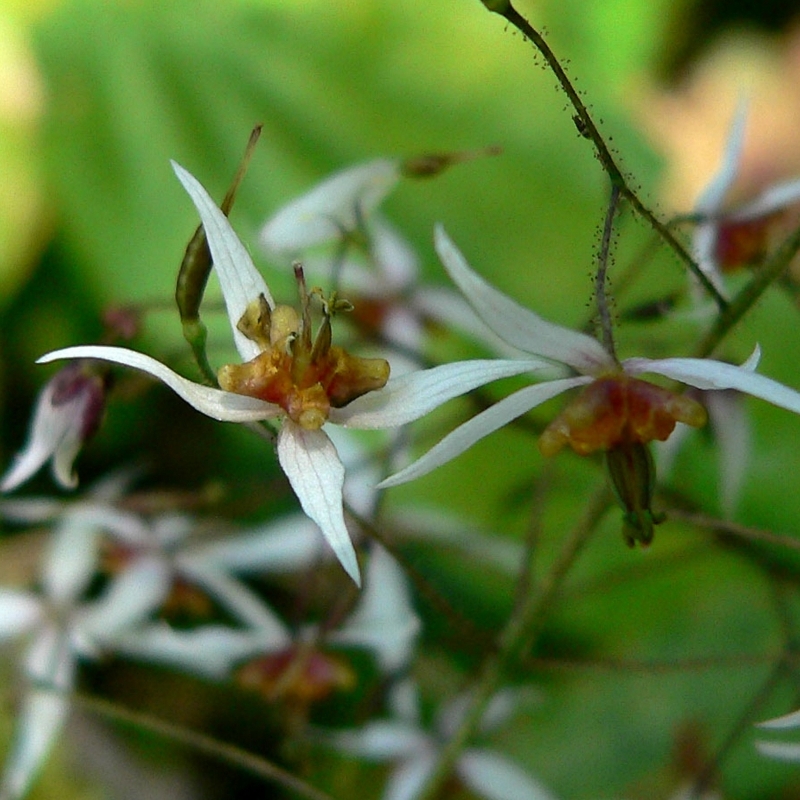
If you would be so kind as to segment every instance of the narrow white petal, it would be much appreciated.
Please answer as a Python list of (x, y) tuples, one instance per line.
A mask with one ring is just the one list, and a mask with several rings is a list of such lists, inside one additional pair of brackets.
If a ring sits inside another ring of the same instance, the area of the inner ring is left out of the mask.
[(760, 754), (772, 758), (785, 761), (797, 762), (800, 761), (800, 744), (775, 742), (758, 741), (754, 744)]
[(295, 571), (306, 568), (318, 562), (322, 556), (323, 540), (318, 526), (305, 515), (293, 514), (248, 532), (223, 537), (216, 541), (193, 547), (190, 554), (193, 560), (239, 574), (258, 574)]
[(566, 364), (583, 374), (593, 374), (614, 366), (614, 360), (597, 340), (587, 335), (553, 323), (548, 322), (493, 287), (474, 271), (441, 226), (437, 225), (435, 231), (435, 247), (445, 268), (483, 321), (502, 339), (520, 350)]
[(371, 253), (374, 260), (381, 273), (386, 287), (396, 292), (412, 285), (416, 281), (419, 270), (419, 264), (417, 256), (410, 244), (396, 229), (380, 216), (375, 215), (370, 231), (372, 242)]
[(519, 767), (499, 755), (487, 750), (471, 749), (463, 753), (457, 762), (456, 769), (462, 779), (476, 794), (489, 800), (555, 800), (555, 796), (542, 785)]
[(20, 634), (30, 629), (42, 615), (44, 608), (40, 599), (29, 593), (4, 588), (0, 588), (0, 642), (6, 639)]
[(57, 624), (46, 619), (40, 626), (24, 657), (23, 668), (26, 677), (32, 684), (63, 692), (71, 690), (74, 684), (77, 665), (74, 641), (76, 634), (71, 620), (65, 620)]
[(167, 664), (205, 676), (215, 678), (225, 677), (237, 662), (276, 649), (258, 632), (238, 630), (216, 625), (212, 625), (189, 631), (176, 631), (164, 622), (135, 629), (115, 639), (115, 650), (126, 655), (153, 662)]
[(270, 254), (292, 254), (304, 249), (340, 238), (342, 234), (356, 229), (360, 220), (369, 215), (398, 182), (400, 176), (398, 162), (388, 159), (378, 159), (338, 172), (317, 185), (310, 191), (281, 208), (265, 225), (260, 233), (260, 242)]
[(703, 191), (695, 204), (694, 211), (699, 214), (716, 215), (721, 208), (728, 192), (735, 181), (739, 167), (744, 142), (749, 104), (746, 99), (742, 99), (736, 108), (724, 152), (722, 162), (718, 171)]
[(345, 570), (356, 584), (361, 585), (357, 558), (344, 521), (342, 492), (345, 470), (330, 438), (322, 430), (308, 431), (287, 419), (282, 425), (278, 438), (277, 449), (279, 461), (304, 511), (319, 527)]
[(415, 726), (402, 722), (386, 720), (373, 720), (357, 730), (335, 732), (331, 737), (333, 743), (336, 748), (349, 754), (378, 761), (393, 760), (399, 758), (406, 758), (425, 749), (429, 744), (429, 737)]
[(532, 385), (517, 391), (477, 415), (451, 432), (419, 459), (380, 483), (378, 488), (386, 488), (410, 481), (428, 473), (464, 452), (475, 443), (540, 404), (572, 388), (591, 382), (591, 378), (581, 376)]
[(502, 360), (489, 359), (448, 363), (428, 369), (411, 372), (391, 379), (383, 389), (365, 394), (340, 409), (331, 409), (330, 422), (358, 429), (371, 429), (396, 427), (418, 419), (449, 400), (469, 392), (478, 387), (499, 379), (534, 371), (550, 366), (545, 362), (535, 359), (523, 360)]
[(48, 756), (66, 720), (69, 709), (68, 699), (63, 694), (33, 688), (26, 696), (17, 718), (15, 736), (10, 754), (7, 759), (0, 788), (0, 796), (6, 800), (16, 800), (26, 794)]
[(764, 191), (759, 196), (731, 214), (727, 219), (732, 222), (746, 221), (765, 217), (790, 205), (800, 202), (800, 179), (794, 179), (773, 185)]
[(758, 723), (756, 727), (764, 729), (779, 730), (791, 729), (800, 727), (800, 709), (787, 714)]
[(288, 631), (276, 614), (266, 604), (263, 600), (242, 583), (221, 570), (185, 556), (179, 556), (176, 560), (176, 568), (180, 575), (204, 590), (240, 622), (259, 631), (264, 637), (278, 646), (282, 644), (288, 646), (290, 639)]
[(365, 588), (356, 607), (340, 628), (330, 634), (329, 641), (342, 644), (352, 644), (367, 647), (373, 651), (383, 672), (395, 672), (408, 663), (412, 655), (414, 642), (420, 629), (421, 623), (411, 603), (409, 589), (405, 575), (393, 558), (385, 549), (376, 544), (372, 550), (365, 577)]
[(750, 426), (749, 417), (744, 407), (743, 399), (740, 395), (730, 392), (708, 392), (703, 399), (707, 408), (711, 425), (717, 442), (718, 459), (720, 474), (720, 505), (724, 516), (729, 519), (733, 516), (747, 469), (751, 447)]
[(389, 777), (382, 796), (382, 800), (415, 800), (433, 770), (437, 753), (431, 747), (426, 752), (422, 752), (400, 765)]
[(81, 630), (89, 639), (89, 645), (95, 640), (106, 644), (113, 643), (113, 639), (127, 629), (139, 624), (162, 604), (171, 586), (171, 574), (169, 566), (163, 559), (152, 556), (143, 556), (132, 563), (128, 568), (113, 579), (102, 596), (98, 600), (82, 609), (79, 622)]
[(653, 373), (682, 382), (700, 389), (734, 389), (751, 395), (793, 412), (800, 413), (800, 393), (776, 381), (745, 368), (709, 359), (681, 358), (672, 358), (657, 360), (634, 358), (625, 361), (623, 365), (626, 372), (633, 375), (644, 373)]
[(91, 517), (85, 517), (79, 508), (67, 513), (51, 535), (42, 570), (42, 583), (46, 596), (55, 603), (68, 606), (76, 601), (93, 576), (99, 560), (99, 546), (102, 530)]
[(219, 421), (246, 422), (268, 419), (283, 413), (279, 407), (258, 399), (228, 392), (193, 382), (179, 375), (162, 363), (144, 354), (123, 348), (91, 345), (71, 347), (51, 352), (38, 359), (37, 363), (46, 363), (67, 358), (92, 358), (112, 362), (140, 370), (156, 378), (165, 384), (196, 410)]
[(0, 500), (0, 515), (4, 520), (20, 523), (34, 523), (51, 521), (59, 517), (65, 506), (65, 502), (51, 498), (29, 496), (24, 498)]
[(265, 281), (254, 265), (246, 249), (234, 231), (226, 217), (199, 182), (187, 171), (176, 163), (172, 162), (173, 169), (194, 203), (202, 221), (215, 269), (219, 279), (226, 305), (236, 347), (243, 360), (248, 361), (260, 353), (260, 347), (238, 330), (237, 326), (249, 304), (263, 294), (271, 308), (275, 305)]

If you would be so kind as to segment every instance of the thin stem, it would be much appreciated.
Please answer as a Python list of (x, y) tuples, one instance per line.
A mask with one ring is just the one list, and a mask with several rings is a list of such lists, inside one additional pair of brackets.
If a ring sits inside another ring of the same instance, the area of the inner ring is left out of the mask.
[(75, 704), (111, 720), (141, 729), (181, 744), (223, 762), (240, 768), (269, 782), (278, 784), (298, 797), (307, 800), (334, 800), (330, 795), (312, 786), (281, 767), (260, 756), (248, 752), (234, 745), (223, 742), (206, 735), (144, 713), (122, 707), (106, 699), (76, 693), (72, 698)]
[(616, 354), (611, 316), (608, 297), (606, 293), (608, 264), (613, 230), (613, 221), (619, 207), (620, 191), (618, 184), (612, 184), (609, 202), (604, 224), (600, 248), (598, 255), (598, 267), (595, 282), (595, 296), (602, 344), (616, 361)]
[(666, 224), (661, 221), (642, 202), (626, 180), (598, 129), (591, 115), (558, 59), (543, 37), (513, 6), (509, 0), (481, 0), (487, 9), (502, 16), (537, 48), (554, 74), (575, 110), (581, 133), (594, 144), (598, 158), (613, 184), (617, 186), (621, 194), (658, 234), (661, 238), (677, 255), (694, 275), (722, 312), (727, 308), (727, 302), (699, 267), (688, 251), (678, 240)]
[(447, 778), (460, 754), (478, 727), (489, 702), (499, 687), (509, 666), (531, 647), (539, 634), (567, 574), (612, 502), (608, 489), (604, 483), (590, 501), (581, 519), (569, 535), (561, 551), (550, 569), (529, 595), (526, 602), (515, 608), (499, 638), (497, 651), (490, 654), (484, 661), (477, 679), (470, 707), (457, 731), (440, 752), (433, 770), (418, 795), (418, 800), (433, 800)]

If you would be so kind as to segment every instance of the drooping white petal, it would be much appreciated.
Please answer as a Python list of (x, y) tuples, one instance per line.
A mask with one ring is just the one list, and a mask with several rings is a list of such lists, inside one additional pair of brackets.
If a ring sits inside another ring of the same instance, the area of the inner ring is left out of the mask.
[(68, 698), (61, 693), (42, 689), (31, 689), (27, 694), (17, 718), (13, 744), (6, 762), (0, 787), (0, 797), (4, 800), (17, 800), (26, 794), (46, 759), (66, 720), (69, 709)]
[(55, 380), (50, 380), (38, 399), (28, 439), (24, 447), (15, 457), (14, 461), (0, 482), (0, 492), (12, 491), (31, 477), (51, 458), (53, 458), (53, 473), (58, 483), (65, 488), (74, 488), (77, 484), (77, 479), (72, 470), (72, 465), (81, 445), (82, 413), (85, 399), (79, 394), (72, 399), (56, 406), (52, 403), (56, 384)]
[(275, 522), (271, 522), (248, 532), (224, 537), (216, 541), (199, 545), (191, 549), (191, 560), (243, 575), (294, 571), (306, 568), (320, 560), (323, 550), (323, 540), (317, 525), (304, 515), (292, 514)]
[(718, 459), (720, 474), (720, 504), (723, 514), (727, 518), (732, 517), (744, 480), (749, 459), (750, 447), (750, 422), (741, 396), (732, 392), (708, 392), (703, 399), (707, 408), (711, 425), (718, 443)]
[(389, 290), (397, 292), (409, 287), (416, 281), (419, 270), (419, 265), (417, 256), (410, 244), (393, 226), (380, 215), (375, 215), (372, 221), (371, 234), (372, 245), (371, 254), (381, 274), (382, 281)]
[(745, 368), (709, 359), (683, 358), (670, 358), (658, 360), (652, 360), (644, 358), (633, 358), (625, 361), (623, 365), (626, 372), (633, 375), (644, 373), (654, 373), (704, 390), (715, 389), (734, 389), (751, 395), (793, 412), (800, 413), (800, 393), (776, 381)]
[(344, 521), (342, 492), (344, 480), (344, 468), (332, 442), (322, 430), (308, 431), (288, 419), (283, 422), (278, 436), (277, 449), (279, 461), (304, 511), (319, 527), (345, 570), (356, 584), (360, 586), (360, 575), (356, 555)]
[(481, 439), (540, 404), (572, 388), (591, 382), (591, 378), (581, 376), (532, 385), (519, 390), (491, 406), (452, 431), (419, 459), (380, 483), (378, 488), (386, 488), (410, 481), (428, 473), (459, 455)]
[(783, 730), (796, 728), (800, 727), (800, 709), (784, 715), (757, 723), (757, 727), (769, 730)]
[(256, 629), (270, 641), (286, 645), (290, 644), (290, 637), (287, 629), (275, 613), (254, 593), (243, 584), (218, 568), (204, 564), (184, 555), (178, 555), (175, 562), (176, 568), (181, 576), (205, 590), (208, 594), (225, 607), (228, 612), (242, 623)]
[(237, 662), (271, 650), (271, 643), (259, 632), (233, 629), (218, 625), (211, 625), (193, 630), (175, 630), (165, 623), (158, 623), (133, 630), (115, 639), (115, 650), (126, 655), (148, 661), (171, 665), (201, 675), (214, 678), (224, 678)]
[(408, 676), (394, 682), (389, 689), (387, 697), (387, 706), (391, 714), (398, 719), (410, 725), (420, 727), (421, 721), (421, 704), (419, 687), (416, 681)]
[(375, 429), (396, 427), (418, 419), (445, 402), (495, 380), (541, 369), (550, 365), (537, 359), (523, 360), (478, 360), (448, 363), (430, 369), (413, 371), (391, 379), (383, 389), (365, 394), (340, 409), (332, 409), (329, 417), (331, 422), (358, 429)]
[(29, 630), (41, 616), (44, 610), (40, 599), (29, 593), (0, 587), (0, 642)]
[(62, 692), (70, 691), (74, 685), (77, 666), (77, 657), (75, 651), (76, 630), (71, 620), (65, 619), (57, 623), (45, 618), (39, 627), (25, 654), (23, 662), (23, 671), (29, 681), (34, 685), (50, 688)]
[(51, 352), (38, 359), (37, 363), (46, 363), (67, 358), (92, 358), (112, 362), (140, 370), (156, 378), (165, 384), (196, 410), (219, 421), (246, 422), (268, 419), (283, 413), (280, 407), (255, 398), (236, 394), (193, 382), (179, 375), (160, 362), (144, 354), (124, 348), (91, 345), (71, 347)]
[(365, 577), (365, 588), (356, 607), (340, 628), (330, 634), (328, 638), (333, 643), (362, 645), (373, 651), (383, 672), (396, 672), (411, 659), (414, 641), (420, 630), (420, 621), (411, 603), (409, 589), (404, 573), (389, 553), (376, 543), (372, 549)]
[(51, 521), (58, 517), (65, 507), (65, 502), (49, 497), (30, 497), (0, 500), (0, 515), (4, 520), (19, 523), (33, 523)]
[(468, 786), (477, 794), (489, 800), (555, 800), (555, 796), (542, 785), (519, 767), (497, 754), (484, 749), (471, 749), (464, 752), (458, 760), (456, 766), (457, 773)]
[(592, 375), (615, 366), (613, 359), (597, 340), (587, 335), (547, 321), (493, 287), (474, 271), (441, 226), (437, 225), (435, 229), (435, 247), (445, 268), (483, 321), (502, 339), (520, 350), (566, 364), (583, 374)]
[(199, 182), (187, 171), (176, 163), (172, 162), (173, 169), (194, 203), (202, 221), (215, 269), (219, 279), (237, 349), (243, 360), (248, 361), (260, 353), (261, 348), (240, 331), (237, 326), (249, 304), (263, 294), (271, 309), (275, 305), (265, 281), (254, 265), (247, 250), (237, 236), (226, 217)]
[(800, 761), (800, 744), (762, 741), (756, 741), (755, 746), (759, 753), (765, 756), (776, 759), (786, 761), (796, 762)]
[(349, 754), (378, 761), (382, 761), (405, 758), (424, 750), (430, 743), (429, 737), (415, 726), (406, 723), (386, 720), (375, 720), (368, 723), (358, 730), (337, 732), (332, 735), (333, 742), (337, 749)]
[(271, 254), (293, 254), (301, 250), (341, 238), (342, 233), (355, 230), (362, 218), (368, 216), (394, 187), (400, 178), (398, 161), (387, 159), (375, 160), (340, 171), (317, 185), (310, 191), (281, 208), (263, 227), (259, 236), (261, 244)]

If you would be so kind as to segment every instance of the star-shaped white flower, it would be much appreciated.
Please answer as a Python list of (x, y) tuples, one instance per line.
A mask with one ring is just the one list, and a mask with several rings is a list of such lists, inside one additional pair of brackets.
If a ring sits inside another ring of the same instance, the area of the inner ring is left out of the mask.
[[(183, 378), (161, 362), (141, 353), (122, 348), (95, 346), (82, 346), (51, 352), (40, 359), (41, 364), (64, 358), (96, 358), (139, 369), (161, 380), (193, 407), (216, 420), (242, 422), (273, 420), (280, 422), (277, 444), (278, 459), (306, 514), (320, 527), (346, 571), (356, 582), (360, 581), (357, 559), (344, 522), (342, 495), (344, 468), (335, 448), (322, 426), (329, 423), (360, 429), (393, 428), (417, 419), (449, 400), (493, 380), (542, 368), (541, 360), (479, 360), (443, 365), (432, 369), (409, 373), (389, 381), (382, 390), (371, 391), (337, 407), (322, 386), (312, 387), (320, 404), (306, 406), (300, 389), (288, 399), (299, 402), (299, 409), (233, 391), (213, 388)], [(244, 364), (222, 368), (234, 375), (259, 369), (260, 358), (275, 356), (290, 358), (291, 346), (300, 335), (283, 327), (283, 316), (274, 327), (285, 334), (277, 341), (264, 342), (267, 332), (260, 327), (276, 308), (268, 288), (230, 224), (199, 182), (176, 163), (174, 168), (200, 214), (224, 297), (235, 344)], [(306, 355), (314, 359), (320, 336), (312, 347), (309, 341)], [(244, 334), (241, 322), (248, 322), (257, 333)], [(239, 379), (228, 376), (232, 384)]]
[(119, 574), (97, 600), (84, 602), (82, 596), (96, 569), (98, 557), (98, 543), (108, 517), (102, 506), (96, 516), (90, 504), (76, 504), (67, 508), (53, 533), (41, 576), (42, 592), (0, 588), (0, 642), (24, 636), (28, 642), (23, 659), (23, 671), (28, 685), (17, 722), (15, 737), (0, 784), (0, 799), (13, 800), (25, 794), (64, 724), (69, 710), (69, 693), (73, 687), (78, 660), (95, 658), (106, 649), (113, 649), (114, 638), (150, 614), (163, 600), (164, 574), (158, 565), (140, 564)]
[[(432, 771), (439, 751), (457, 728), (468, 705), (469, 696), (463, 695), (440, 708), (430, 733), (421, 724), (417, 687), (410, 681), (403, 681), (395, 686), (390, 697), (393, 718), (369, 722), (359, 730), (337, 732), (331, 735), (330, 740), (337, 749), (355, 756), (380, 762), (392, 762), (396, 765), (390, 774), (381, 800), (414, 800)], [(489, 800), (553, 800), (553, 796), (544, 786), (513, 763), (492, 750), (470, 746), (462, 752), (455, 764), (455, 772), (461, 781), (478, 795)], [(481, 721), (480, 732), (486, 735), (508, 719), (520, 703), (525, 690), (504, 690), (494, 696)]]
[(95, 431), (99, 423), (104, 403), (104, 393), (103, 382), (98, 376), (90, 374), (80, 363), (63, 368), (46, 384), (37, 401), (27, 443), (0, 481), (0, 491), (5, 492), (11, 491), (26, 481), (52, 458), (52, 470), (55, 480), (64, 488), (74, 488), (77, 484), (77, 478), (73, 471), (73, 463), (82, 445)]
[[(446, 269), (486, 324), (511, 345), (532, 356), (547, 358), (573, 369), (578, 375), (539, 383), (520, 389), (456, 428), (418, 460), (381, 483), (386, 488), (420, 477), (460, 454), (477, 441), (548, 400), (576, 387), (586, 387), (571, 411), (569, 406), (547, 429), (540, 440), (540, 449), (549, 456), (568, 443), (579, 453), (612, 449), (618, 436), (643, 442), (667, 438), (678, 421), (698, 426), (704, 422), (705, 414), (697, 402), (638, 379), (639, 374), (653, 373), (704, 390), (735, 389), (800, 414), (800, 393), (754, 371), (760, 354), (758, 347), (744, 365), (738, 366), (710, 359), (686, 358), (631, 358), (618, 362), (594, 337), (548, 322), (495, 289), (474, 272), (440, 225), (435, 234), (436, 249)], [(624, 399), (625, 414), (618, 417), (611, 405), (615, 395)], [(632, 396), (645, 409), (643, 414), (628, 413)]]
[(726, 295), (723, 276), (724, 271), (745, 264), (762, 255), (769, 227), (775, 216), (790, 206), (800, 202), (800, 179), (792, 179), (771, 185), (754, 198), (746, 203), (732, 209), (727, 207), (730, 192), (737, 178), (743, 149), (748, 107), (747, 102), (741, 102), (735, 113), (720, 168), (698, 198), (693, 211), (699, 220), (694, 232), (692, 248), (699, 267), (721, 294)]

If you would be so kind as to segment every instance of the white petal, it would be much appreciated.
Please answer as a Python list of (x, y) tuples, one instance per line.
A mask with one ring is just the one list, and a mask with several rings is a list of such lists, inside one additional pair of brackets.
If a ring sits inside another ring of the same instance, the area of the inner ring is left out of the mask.
[(51, 621), (45, 621), (39, 629), (25, 654), (23, 666), (26, 677), (34, 685), (47, 687), (63, 692), (71, 690), (74, 684), (77, 667), (77, 660), (74, 645), (75, 632), (71, 620), (63, 620), (57, 624)]
[(0, 786), (0, 796), (5, 800), (15, 800), (22, 797), (26, 794), (48, 756), (50, 751), (66, 720), (69, 709), (67, 697), (60, 693), (33, 689), (26, 696), (17, 718), (15, 736), (11, 751), (8, 757)]
[(102, 346), (77, 346), (54, 351), (41, 357), (36, 363), (46, 363), (65, 358), (92, 358), (112, 362), (140, 370), (158, 379), (165, 384), (195, 409), (208, 416), (221, 421), (244, 422), (268, 419), (283, 413), (279, 407), (255, 398), (240, 395), (196, 383), (182, 377), (160, 362), (144, 354), (123, 348)]
[(319, 527), (345, 570), (356, 584), (361, 585), (357, 558), (344, 521), (342, 492), (344, 480), (344, 468), (332, 442), (322, 430), (310, 431), (304, 429), (287, 419), (282, 424), (278, 438), (277, 449), (279, 461), (304, 511)]
[(234, 231), (226, 217), (199, 182), (187, 171), (176, 163), (172, 162), (173, 169), (194, 203), (202, 221), (215, 269), (219, 279), (226, 305), (236, 347), (243, 360), (247, 361), (258, 355), (261, 349), (255, 342), (247, 338), (237, 327), (249, 304), (263, 294), (271, 308), (275, 305), (265, 281), (254, 265), (246, 249)]
[(711, 425), (716, 439), (720, 474), (720, 505), (725, 518), (732, 517), (744, 481), (750, 453), (750, 428), (749, 417), (744, 407), (743, 398), (738, 394), (731, 392), (708, 392), (703, 398), (707, 408)]
[(764, 729), (779, 730), (791, 729), (800, 727), (800, 709), (781, 716), (758, 723), (756, 727)]
[(699, 214), (716, 215), (721, 208), (728, 192), (736, 178), (744, 142), (749, 104), (746, 100), (742, 99), (739, 103), (735, 112), (727, 141), (720, 168), (703, 191), (695, 204), (694, 211)]
[(196, 630), (182, 631), (174, 630), (164, 622), (133, 630), (115, 640), (115, 649), (119, 652), (136, 658), (170, 665), (209, 677), (221, 678), (227, 675), (236, 663), (253, 656), (272, 650), (271, 644), (256, 632), (237, 630), (217, 625), (205, 626)]
[(240, 582), (217, 568), (195, 561), (189, 557), (179, 556), (176, 560), (176, 568), (180, 575), (204, 590), (222, 605), (234, 617), (243, 624), (255, 628), (270, 641), (287, 646), (290, 642), (290, 637), (286, 628), (274, 612), (253, 592)]
[(402, 764), (390, 775), (382, 796), (382, 800), (415, 800), (432, 772), (435, 763), (436, 753), (433, 749), (416, 756), (412, 759)]
[(393, 760), (399, 758), (406, 758), (425, 749), (429, 744), (429, 737), (416, 727), (405, 723), (386, 720), (376, 720), (366, 724), (358, 730), (337, 732), (332, 735), (332, 740), (336, 748), (349, 754), (378, 761)]
[(340, 628), (329, 635), (329, 641), (341, 644), (353, 644), (368, 647), (375, 653), (380, 667), (385, 672), (396, 672), (410, 660), (415, 639), (420, 629), (420, 621), (411, 603), (409, 589), (404, 573), (389, 553), (378, 545), (373, 545), (365, 577), (365, 588), (356, 607)]
[(786, 761), (796, 762), (800, 761), (800, 744), (759, 741), (755, 741), (755, 746), (759, 753), (768, 757)]
[(437, 225), (435, 231), (435, 246), (441, 260), (451, 277), (461, 290), (476, 312), (499, 337), (520, 350), (567, 364), (583, 374), (593, 374), (614, 366), (614, 361), (597, 340), (585, 334), (546, 321), (530, 310), (520, 305), (490, 285), (474, 271), (441, 226)]
[(86, 587), (93, 576), (99, 560), (99, 544), (102, 531), (92, 518), (90, 513), (84, 515), (80, 507), (67, 513), (51, 535), (43, 566), (42, 582), (46, 596), (58, 605), (71, 605)]
[(382, 274), (383, 282), (388, 289), (398, 292), (410, 286), (416, 281), (419, 270), (419, 265), (417, 256), (410, 244), (397, 230), (381, 217), (376, 215), (373, 220), (370, 232), (372, 241), (371, 254)]
[(756, 198), (730, 215), (727, 220), (733, 222), (746, 221), (765, 217), (790, 205), (800, 202), (800, 179), (793, 179), (769, 187)]
[(157, 557), (143, 556), (134, 561), (126, 570), (115, 577), (98, 600), (82, 609), (79, 625), (81, 629), (89, 638), (89, 644), (95, 640), (107, 644), (112, 642), (115, 636), (140, 623), (162, 604), (171, 586), (171, 575), (169, 567), (163, 559)]
[(490, 751), (474, 749), (463, 752), (456, 765), (457, 772), (464, 782), (479, 795), (489, 800), (555, 800), (555, 796), (537, 781), (513, 763)]
[(65, 507), (65, 502), (52, 498), (30, 497), (15, 499), (6, 499), (0, 500), (0, 516), (7, 521), (18, 523), (34, 523), (51, 521), (59, 516)]
[(38, 398), (29, 435), (25, 446), (16, 456), (13, 463), (0, 482), (0, 491), (11, 491), (26, 481), (44, 465), (49, 458), (54, 457), (53, 468), (56, 479), (64, 488), (74, 488), (77, 484), (77, 478), (72, 471), (72, 464), (80, 448), (84, 398), (79, 394), (70, 401), (54, 407), (52, 398), (57, 385), (54, 378), (45, 387)]
[(393, 716), (409, 725), (420, 727), (421, 714), (420, 710), (421, 704), (419, 687), (415, 680), (409, 677), (405, 677), (396, 681), (390, 686), (387, 696), (387, 707)]
[(331, 409), (330, 422), (358, 429), (368, 429), (396, 427), (418, 419), (447, 401), (495, 380), (537, 370), (550, 365), (538, 360), (499, 360), (490, 359), (448, 363), (428, 369), (411, 372), (391, 379), (383, 389), (365, 394), (340, 409)]
[(398, 182), (400, 176), (398, 162), (387, 159), (377, 159), (338, 172), (317, 185), (310, 191), (281, 208), (264, 226), (259, 237), (262, 245), (270, 253), (295, 253), (306, 248), (338, 239), (345, 233), (356, 229), (360, 220), (369, 215)]
[(29, 630), (41, 616), (43, 612), (42, 602), (35, 596), (26, 592), (22, 592), (4, 588), (0, 588), (0, 643), (4, 640)]
[(323, 541), (319, 528), (306, 515), (294, 514), (245, 533), (232, 535), (192, 548), (191, 555), (193, 560), (239, 574), (259, 574), (294, 571), (307, 568), (321, 560)]
[(793, 412), (800, 413), (800, 393), (776, 381), (745, 368), (709, 359), (681, 358), (672, 358), (657, 360), (634, 358), (625, 361), (623, 365), (626, 372), (633, 375), (649, 372), (659, 374), (701, 389), (734, 389), (751, 395)]
[(380, 483), (378, 488), (386, 488), (404, 483), (426, 474), (461, 454), (478, 441), (511, 421), (544, 402), (572, 388), (591, 382), (591, 378), (581, 376), (532, 385), (521, 389), (491, 406), (452, 431), (419, 459)]

